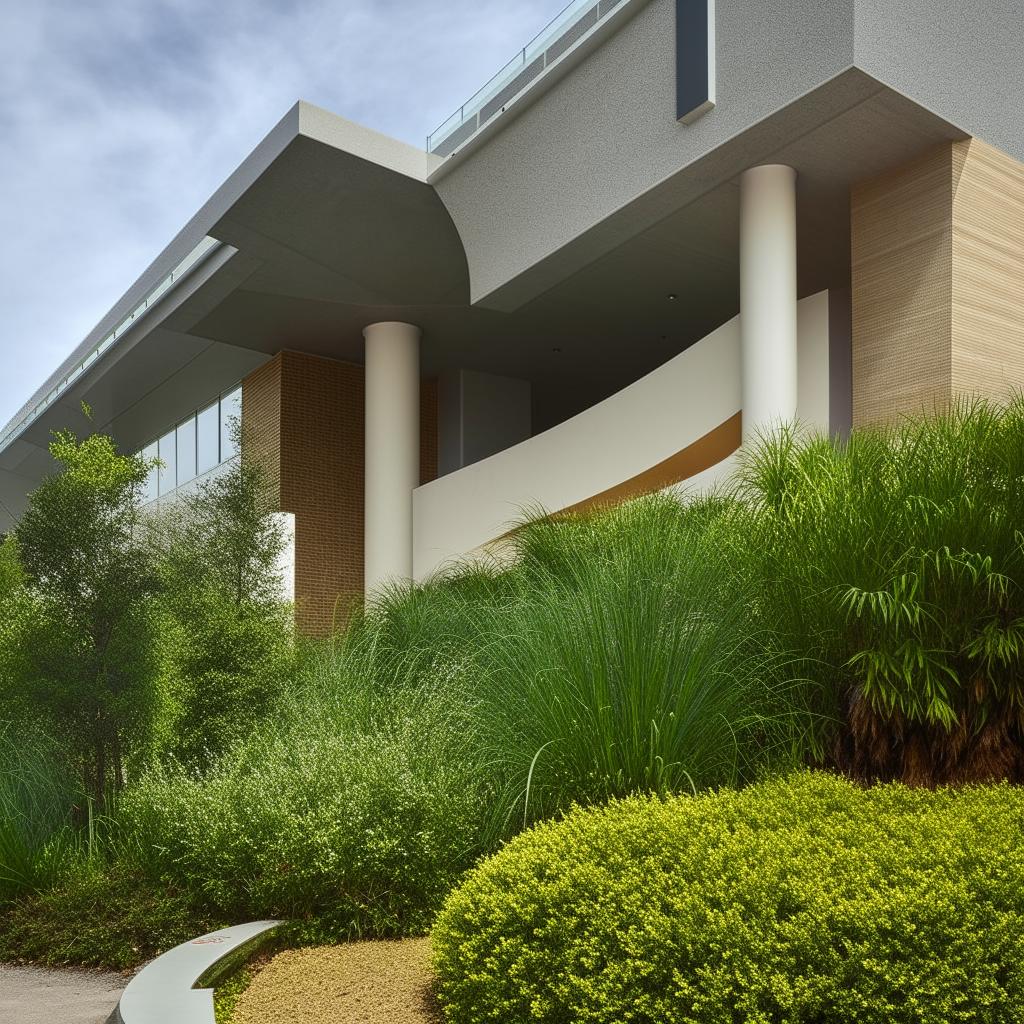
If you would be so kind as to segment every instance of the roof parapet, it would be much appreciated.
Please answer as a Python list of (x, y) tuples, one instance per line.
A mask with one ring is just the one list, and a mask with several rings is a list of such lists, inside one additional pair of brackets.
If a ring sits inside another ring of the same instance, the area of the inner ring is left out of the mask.
[(428, 153), (442, 157), (450, 157), (485, 127), (502, 114), (526, 92), (534, 89), (559, 64), (572, 53), (586, 50), (588, 42), (597, 44), (612, 24), (612, 17), (631, 5), (629, 0), (573, 0), (545, 28), (464, 104), (427, 137), (426, 146)]

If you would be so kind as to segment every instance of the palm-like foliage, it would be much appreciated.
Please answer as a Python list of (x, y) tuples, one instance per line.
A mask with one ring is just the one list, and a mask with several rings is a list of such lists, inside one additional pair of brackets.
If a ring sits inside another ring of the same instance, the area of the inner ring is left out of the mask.
[(1024, 506), (1024, 400), (1002, 408), (980, 401), (960, 402), (949, 413), (903, 422), (892, 428), (855, 432), (847, 442), (800, 438), (795, 430), (782, 431), (746, 458), (740, 487), (752, 510), (751, 523), (765, 587), (762, 611), (803, 659), (807, 673), (826, 682), (844, 726), (835, 754), (842, 767), (868, 777), (897, 777), (924, 783), (1022, 775), (1021, 739), (1024, 728), (1024, 552), (1019, 516)]

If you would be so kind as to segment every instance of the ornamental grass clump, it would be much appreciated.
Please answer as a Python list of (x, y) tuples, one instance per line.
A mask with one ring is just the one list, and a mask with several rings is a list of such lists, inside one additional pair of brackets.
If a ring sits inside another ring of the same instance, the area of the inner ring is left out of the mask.
[(801, 439), (793, 429), (776, 433), (746, 457), (739, 492), (750, 511), (749, 536), (763, 590), (760, 603), (763, 620), (800, 663), (800, 672), (821, 684), (815, 693), (828, 699), (819, 712), (838, 723), (830, 759), (840, 770), (864, 779), (898, 779), (921, 785), (1005, 779), (1024, 782), (1024, 535), (1020, 526), (1024, 501), (1024, 398), (1005, 406), (963, 401), (944, 414), (902, 421), (892, 428), (857, 430), (843, 443), (823, 438)]
[(866, 789), (824, 773), (802, 773), (746, 788), (672, 799), (631, 798), (594, 809), (578, 809), (521, 835), (476, 869), (445, 905), (433, 933), (439, 993), (450, 1024), (566, 1024), (771, 1024), (797, 1021), (836, 1024), (963, 1024), (1024, 1021), (1024, 791), (1004, 785), (933, 791), (892, 784)]
[(712, 500), (687, 506), (669, 496), (652, 496), (595, 514), (531, 522), (518, 538), (520, 593), (511, 605), (487, 621), (479, 655), (482, 728), (503, 775), (505, 802), (516, 828), (543, 819), (576, 802), (591, 803), (639, 792), (667, 794), (742, 783), (799, 760), (811, 749), (817, 724), (808, 713), (804, 682), (794, 680), (772, 634), (760, 628), (751, 613), (756, 590), (743, 558), (728, 559), (740, 520), (732, 502)]
[(528, 521), (512, 537), (516, 557), (503, 565), (459, 567), (423, 586), (395, 593), (354, 628), (344, 640), (345, 650), (381, 683), (400, 688), (417, 679), (458, 693), (474, 707), (473, 732), (494, 798), (488, 802), (487, 834), (492, 843), (575, 802), (592, 803), (636, 792), (670, 793), (745, 782), (808, 757), (824, 724), (811, 713), (806, 681), (795, 678), (772, 634), (755, 621), (756, 580), (747, 572), (751, 559), (736, 534), (746, 523), (735, 502), (716, 499), (685, 505), (669, 496), (655, 495), (596, 512)]
[(54, 743), (26, 723), (0, 723), (0, 906), (23, 893), (44, 889), (59, 879), (80, 847), (79, 837), (71, 827), (73, 802), (85, 803), (84, 795), (76, 792), (74, 781), (63, 767)]

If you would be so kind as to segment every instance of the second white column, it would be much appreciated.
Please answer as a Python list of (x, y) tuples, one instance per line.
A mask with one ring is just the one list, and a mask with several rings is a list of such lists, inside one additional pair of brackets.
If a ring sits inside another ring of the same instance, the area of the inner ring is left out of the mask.
[(797, 411), (797, 299), (796, 170), (786, 165), (762, 165), (746, 171), (741, 178), (740, 211), (740, 317), (742, 375), (742, 437), (745, 444), (761, 433), (795, 418)]
[(370, 602), (386, 584), (411, 580), (413, 565), (413, 528), (412, 491), (420, 482), (420, 328), (403, 322), (379, 322), (365, 328), (365, 406), (364, 589)]

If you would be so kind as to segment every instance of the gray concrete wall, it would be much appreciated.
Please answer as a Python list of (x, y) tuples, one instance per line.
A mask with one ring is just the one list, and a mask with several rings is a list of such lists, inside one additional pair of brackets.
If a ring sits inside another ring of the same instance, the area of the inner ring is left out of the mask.
[(675, 0), (651, 0), (611, 38), (571, 73), (435, 184), (467, 247), (473, 299), (479, 300), (680, 169), (841, 72), (853, 63), (853, 0), (721, 0), (717, 5), (717, 107), (688, 127), (675, 120)]
[(855, 0), (855, 63), (864, 71), (960, 127), (1019, 160), (1024, 160), (1024, 2), (1019, 0)]

